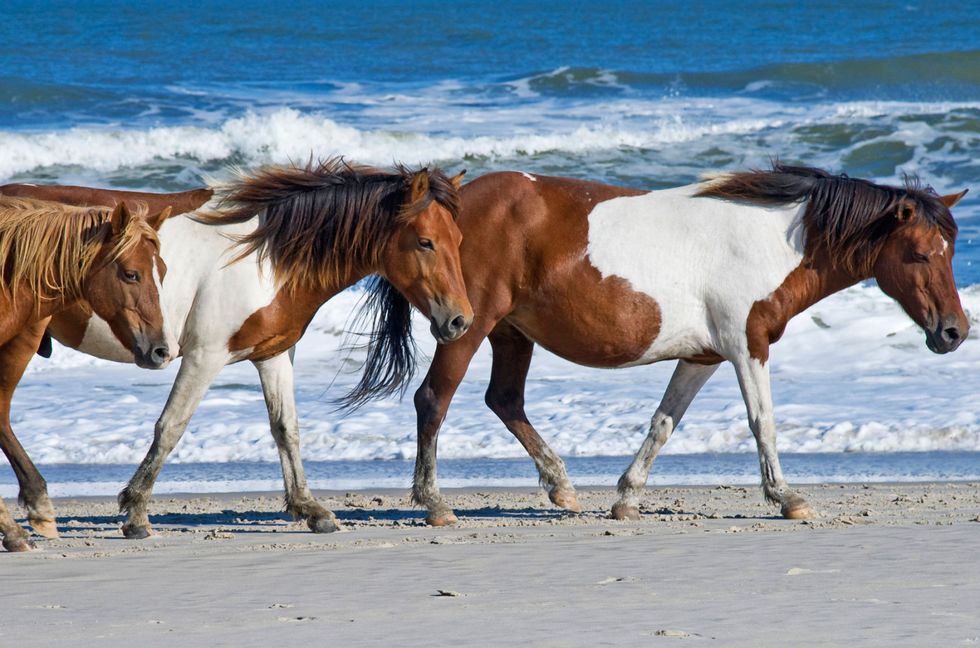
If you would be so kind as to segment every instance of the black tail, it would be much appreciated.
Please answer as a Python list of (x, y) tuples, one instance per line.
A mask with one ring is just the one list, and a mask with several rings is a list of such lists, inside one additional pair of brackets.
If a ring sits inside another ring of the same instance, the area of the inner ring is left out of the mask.
[(367, 344), (367, 356), (359, 383), (346, 395), (336, 401), (341, 410), (355, 410), (372, 400), (403, 393), (416, 372), (417, 363), (416, 359), (417, 347), (412, 336), (411, 305), (387, 280), (375, 276), (371, 281), (369, 291), (355, 319), (355, 329), (369, 320), (373, 320)]
[(42, 357), (46, 358), (50, 358), (52, 354), (52, 339), (50, 333), (46, 330), (41, 339), (36, 353)]

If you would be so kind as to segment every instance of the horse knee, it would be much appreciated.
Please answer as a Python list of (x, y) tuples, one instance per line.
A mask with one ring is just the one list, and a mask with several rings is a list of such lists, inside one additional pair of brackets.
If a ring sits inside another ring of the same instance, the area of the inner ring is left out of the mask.
[(524, 402), (522, 393), (518, 390), (513, 388), (503, 389), (496, 387), (491, 383), (485, 394), (485, 403), (499, 418), (505, 419), (519, 412), (523, 411)]

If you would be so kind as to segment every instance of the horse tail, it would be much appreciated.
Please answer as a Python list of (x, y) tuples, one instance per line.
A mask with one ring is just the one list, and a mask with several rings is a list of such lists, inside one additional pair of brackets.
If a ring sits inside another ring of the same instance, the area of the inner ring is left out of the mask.
[(354, 411), (372, 400), (397, 394), (402, 395), (417, 371), (417, 347), (412, 336), (411, 305), (388, 281), (380, 277), (374, 277), (355, 319), (355, 328), (370, 320), (372, 324), (366, 345), (367, 354), (360, 380), (349, 393), (335, 401), (340, 410)]

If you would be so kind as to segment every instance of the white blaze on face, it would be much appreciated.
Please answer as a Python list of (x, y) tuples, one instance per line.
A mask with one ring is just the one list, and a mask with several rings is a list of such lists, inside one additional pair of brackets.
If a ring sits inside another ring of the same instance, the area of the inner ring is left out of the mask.
[(530, 174), (526, 172), (521, 172), (522, 175), (526, 178), (532, 182), (536, 182), (537, 178), (531, 174)]
[(651, 297), (660, 306), (661, 331), (643, 357), (632, 364), (640, 364), (709, 350), (730, 354), (745, 349), (745, 323), (753, 303), (769, 296), (800, 263), (803, 255), (801, 205), (771, 208), (693, 196), (701, 185), (691, 186), (610, 200), (597, 204), (589, 216), (588, 260), (604, 277), (617, 276), (627, 280), (635, 290)]
[(152, 267), (152, 274), (158, 296), (160, 309), (163, 321), (163, 328), (164, 338), (168, 348), (171, 359), (178, 357), (179, 353), (179, 344), (171, 324), (171, 318), (164, 295), (163, 288), (163, 281), (160, 276), (158, 261), (154, 256)]

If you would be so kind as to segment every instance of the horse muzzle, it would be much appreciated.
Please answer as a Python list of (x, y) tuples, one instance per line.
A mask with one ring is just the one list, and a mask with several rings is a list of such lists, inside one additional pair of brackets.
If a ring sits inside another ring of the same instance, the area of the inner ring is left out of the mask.
[(472, 322), (472, 317), (467, 318), (462, 312), (457, 312), (441, 317), (434, 316), (430, 318), (430, 330), (433, 336), (439, 344), (448, 344), (458, 339), (464, 335), (469, 328)]
[(136, 365), (145, 369), (162, 369), (169, 365), (174, 356), (169, 345), (165, 342), (158, 342), (146, 344), (137, 342), (134, 349), (134, 357)]
[(969, 332), (969, 326), (966, 322), (960, 323), (960, 318), (955, 315), (946, 315), (934, 327), (926, 328), (926, 346), (935, 353), (944, 354), (956, 350), (967, 336)]

